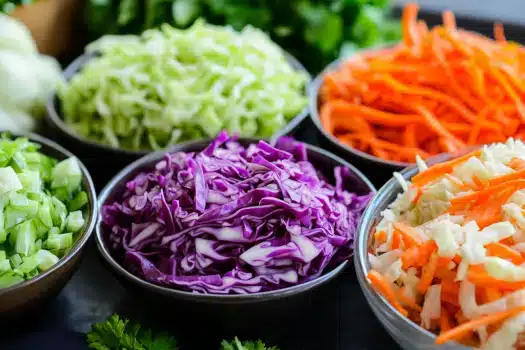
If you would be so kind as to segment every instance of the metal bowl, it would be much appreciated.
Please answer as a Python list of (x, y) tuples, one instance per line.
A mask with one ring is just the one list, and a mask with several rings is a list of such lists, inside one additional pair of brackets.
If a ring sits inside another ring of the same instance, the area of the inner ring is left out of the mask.
[[(462, 350), (467, 348), (456, 343), (448, 343), (441, 345), (435, 345), (435, 335), (424, 329), (401, 314), (389, 303), (372, 288), (366, 278), (370, 268), (368, 257), (369, 248), (372, 242), (372, 238), (374, 229), (381, 219), (381, 212), (387, 208), (389, 204), (395, 200), (398, 194), (403, 192), (401, 186), (395, 178), (391, 178), (378, 192), (369, 204), (363, 215), (357, 230), (355, 241), (354, 264), (358, 281), (369, 305), (376, 316), (388, 332), (402, 348), (409, 350), (428, 350), (432, 349), (449, 350)], [(414, 166), (406, 170), (402, 173), (406, 181), (410, 179), (418, 172)]]
[[(61, 114), (61, 110), (60, 101), (56, 93), (50, 99), (46, 105), (47, 113), (47, 121), (51, 128), (54, 132), (56, 137), (68, 145), (83, 159), (88, 163), (96, 163), (98, 168), (104, 168), (105, 171), (95, 175), (96, 182), (100, 178), (104, 178), (103, 184), (110, 178), (107, 175), (109, 170), (115, 170), (120, 169), (131, 162), (153, 151), (151, 150), (133, 150), (118, 148), (114, 147), (91, 140), (75, 133), (70, 126), (65, 123)], [(63, 75), (64, 79), (68, 81), (76, 74), (91, 60), (98, 55), (95, 53), (87, 53), (80, 56), (76, 59), (64, 70)], [(308, 107), (306, 107), (296, 116), (282, 129), (276, 132), (271, 138), (275, 139), (281, 136), (291, 133), (308, 116)], [(301, 63), (292, 56), (285, 52), (286, 58), (292, 67), (298, 71), (303, 72), (308, 76), (305, 91), (306, 96), (308, 85), (311, 80), (311, 76)], [(101, 162), (104, 162), (103, 167), (99, 167)]]
[[(296, 315), (303, 305), (308, 301), (310, 292), (333, 279), (346, 269), (350, 263), (347, 259), (336, 267), (313, 280), (299, 285), (272, 291), (243, 295), (210, 295), (200, 294), (159, 286), (146, 281), (136, 276), (121, 266), (119, 262), (113, 257), (106, 243), (106, 229), (102, 224), (100, 215), (96, 227), (96, 244), (104, 262), (110, 269), (124, 284), (152, 302), (157, 301), (161, 310), (172, 308), (176, 309), (176, 314), (180, 319), (182, 310), (188, 310), (185, 314), (195, 317), (201, 323), (205, 319), (216, 325), (226, 325), (242, 328), (249, 325), (253, 328), (254, 321), (262, 325), (286, 319), (290, 316)], [(306, 144), (309, 159), (329, 180), (333, 181), (333, 170), (335, 166), (342, 165), (348, 167), (352, 172), (354, 176), (347, 184), (347, 188), (357, 193), (363, 194), (376, 191), (374, 187), (364, 175), (347, 162), (319, 148)], [(125, 190), (125, 184), (142, 170), (151, 169), (156, 163), (162, 159), (165, 152), (155, 152), (144, 157), (127, 166), (110, 181), (100, 194), (99, 210), (105, 205), (114, 202)], [(187, 152), (200, 151), (208, 145), (210, 141), (198, 141), (177, 145), (168, 151), (173, 152), (183, 151)], [(245, 145), (257, 141), (252, 139), (241, 139), (240, 142)]]
[[(18, 284), (6, 288), (0, 289), (0, 320), (5, 321), (9, 321), (13, 318), (22, 318), (49, 299), (58, 294), (67, 283), (79, 266), (87, 242), (92, 233), (95, 226), (97, 214), (96, 195), (93, 183), (89, 173), (83, 164), (79, 163), (82, 174), (82, 185), (84, 190), (88, 194), (89, 204), (85, 225), (78, 235), (76, 242), (67, 254), (63, 257), (49, 270), (33, 278)], [(26, 137), (31, 141), (38, 143), (42, 146), (40, 152), (60, 160), (66, 159), (74, 155), (73, 154), (54, 142), (38, 135), (32, 134), (26, 134), (10, 133), (15, 137)]]
[[(400, 170), (413, 164), (408, 163), (385, 160), (351, 147), (339, 141), (336, 137), (329, 133), (322, 127), (319, 116), (319, 104), (320, 100), (319, 91), (323, 83), (325, 75), (338, 69), (348, 58), (336, 60), (327, 66), (313, 81), (309, 88), (309, 100), (310, 116), (312, 121), (322, 135), (322, 140), (323, 146), (346, 159), (350, 160), (360, 168), (369, 170), (365, 172), (375, 184), (382, 184), (391, 177), (392, 172)], [(378, 48), (378, 49), (362, 51), (357, 54), (364, 54), (378, 50), (388, 50), (388, 48)]]

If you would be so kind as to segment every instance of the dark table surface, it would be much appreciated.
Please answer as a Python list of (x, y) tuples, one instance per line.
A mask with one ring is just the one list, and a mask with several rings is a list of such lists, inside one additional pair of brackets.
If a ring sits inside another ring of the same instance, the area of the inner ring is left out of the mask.
[[(13, 333), (0, 339), (0, 349), (33, 350), (51, 349), (56, 350), (87, 349), (84, 339), (84, 333), (88, 331), (92, 323), (102, 321), (115, 312), (155, 327), (155, 316), (149, 313), (147, 299), (142, 303), (132, 300), (128, 293), (102, 265), (92, 241), (90, 243), (80, 269), (61, 293), (41, 312), (30, 317), (18, 333)], [(296, 322), (277, 329), (269, 324), (268, 329), (261, 329), (256, 332), (261, 339), (289, 350), (316, 350), (320, 349), (335, 350), (398, 349), (398, 347), (382, 327), (373, 314), (360, 290), (352, 266), (338, 278), (326, 286), (308, 306), (308, 311)], [(186, 349), (217, 349), (221, 335), (214, 334), (213, 330), (202, 330), (195, 324), (176, 331)], [(318, 143), (318, 136), (312, 123), (307, 119), (296, 132), (295, 136), (299, 139), (314, 144)], [(460, 18), (457, 23), (464, 27), (489, 34), (491, 30), (490, 23)], [(523, 39), (522, 28), (515, 26), (511, 26), (506, 28), (509, 38), (520, 41)], [(439, 21), (439, 15), (426, 15), (431, 24)], [(104, 168), (106, 164), (98, 164), (99, 168)]]

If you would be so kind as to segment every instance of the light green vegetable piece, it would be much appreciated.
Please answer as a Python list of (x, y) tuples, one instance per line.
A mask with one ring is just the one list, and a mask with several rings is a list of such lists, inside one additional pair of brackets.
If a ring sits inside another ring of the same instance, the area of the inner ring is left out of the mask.
[(41, 249), (36, 252), (36, 257), (38, 261), (38, 268), (43, 272), (48, 270), (49, 269), (59, 261), (59, 258), (55, 255), (49, 251)]
[[(59, 189), (64, 189), (67, 193), (68, 197), (80, 187), (82, 177), (82, 173), (78, 161), (75, 157), (71, 157), (58, 163), (52, 170), (52, 179), (51, 188), (56, 190)], [(68, 198), (59, 198), (63, 200)]]
[(11, 191), (17, 191), (23, 188), (21, 183), (17, 175), (11, 166), (7, 166), (9, 167), (0, 168), (0, 195), (4, 194)]
[(85, 220), (83, 219), (82, 212), (80, 211), (73, 211), (75, 212), (70, 212), (66, 220), (66, 230), (75, 233), (81, 230), (85, 223)]

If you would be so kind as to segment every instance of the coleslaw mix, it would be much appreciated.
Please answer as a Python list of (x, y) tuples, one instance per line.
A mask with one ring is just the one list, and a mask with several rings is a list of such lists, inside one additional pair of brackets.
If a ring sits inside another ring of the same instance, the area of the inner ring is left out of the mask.
[(510, 138), (506, 143), (493, 144), (456, 159), (429, 167), (418, 158), (419, 173), (408, 182), (399, 174), (395, 174), (404, 190), (382, 214), (382, 219), (375, 230), (369, 256), (372, 269), (368, 275), (369, 282), (400, 312), (422, 327), (437, 334), (436, 343), (454, 340), (466, 345), (486, 349), (517, 349), (525, 331), (525, 143)]

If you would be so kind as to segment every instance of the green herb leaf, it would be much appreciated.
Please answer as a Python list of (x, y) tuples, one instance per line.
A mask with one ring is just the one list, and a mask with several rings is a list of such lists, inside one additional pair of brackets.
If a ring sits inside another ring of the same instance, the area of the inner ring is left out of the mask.
[(93, 324), (86, 337), (88, 345), (91, 349), (102, 350), (176, 350), (178, 349), (176, 340), (164, 333), (154, 334), (150, 329), (144, 329), (138, 324), (132, 324), (126, 319), (120, 317), (114, 313), (106, 322)]

